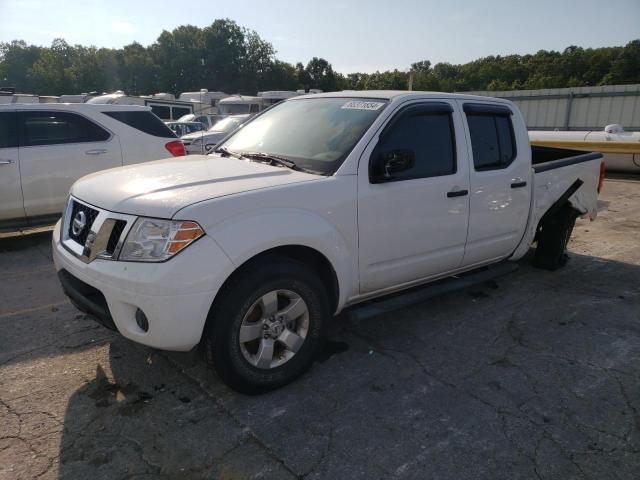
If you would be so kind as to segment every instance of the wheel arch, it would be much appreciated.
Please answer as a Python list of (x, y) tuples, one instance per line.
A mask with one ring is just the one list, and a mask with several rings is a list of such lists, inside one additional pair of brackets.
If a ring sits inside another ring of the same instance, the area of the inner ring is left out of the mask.
[(262, 263), (277, 258), (284, 258), (296, 261), (301, 263), (317, 272), (322, 282), (327, 288), (327, 293), (329, 297), (331, 312), (337, 312), (340, 304), (340, 285), (336, 271), (329, 259), (323, 253), (309, 246), (297, 244), (288, 244), (274, 247), (264, 250), (252, 256), (236, 267), (226, 278), (213, 299), (202, 331), (205, 332), (215, 310), (216, 306), (236, 277), (250, 269), (258, 267)]

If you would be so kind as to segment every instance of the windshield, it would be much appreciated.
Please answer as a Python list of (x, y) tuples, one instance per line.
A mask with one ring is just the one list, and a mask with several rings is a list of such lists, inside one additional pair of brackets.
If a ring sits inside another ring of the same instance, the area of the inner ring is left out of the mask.
[(212, 127), (208, 130), (211, 132), (229, 132), (233, 130), (239, 126), (244, 120), (244, 118), (242, 119), (228, 117), (218, 122)]
[(342, 163), (349, 153), (387, 104), (385, 100), (372, 100), (345, 98), (310, 98), (283, 102), (273, 107), (244, 126), (224, 142), (224, 148), (239, 153), (258, 152), (277, 155), (293, 160), (301, 168), (328, 175), (333, 174)]

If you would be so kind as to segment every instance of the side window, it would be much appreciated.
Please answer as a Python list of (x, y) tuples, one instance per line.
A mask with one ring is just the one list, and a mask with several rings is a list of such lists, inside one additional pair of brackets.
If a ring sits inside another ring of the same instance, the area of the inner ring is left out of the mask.
[(22, 111), (20, 115), (20, 146), (35, 146), (106, 141), (110, 138), (110, 133), (83, 116), (70, 112), (48, 111)]
[(513, 129), (510, 114), (494, 113), (467, 113), (467, 120), (471, 139), (474, 163), (475, 169), (480, 171), (498, 169), (507, 167), (516, 158), (516, 153)]
[(156, 105), (150, 105), (152, 112), (160, 118), (164, 120), (170, 120), (171, 118), (171, 114), (170, 107), (166, 106)]
[(104, 111), (103, 114), (108, 116), (135, 129), (154, 136), (164, 138), (176, 138), (174, 132), (155, 115), (151, 112), (147, 111), (123, 111)]
[(176, 119), (188, 114), (192, 113), (190, 109), (185, 107), (172, 107), (173, 118)]
[[(424, 107), (411, 107), (396, 119), (388, 131), (383, 133), (382, 139), (374, 151), (371, 160), (371, 176), (378, 179), (386, 177), (386, 181), (391, 180), (395, 181), (438, 176), (450, 175), (456, 172), (455, 136), (450, 107), (446, 103), (442, 108)], [(409, 158), (408, 168), (403, 168), (390, 175), (386, 167), (390, 158), (396, 156)]]
[(16, 129), (17, 121), (17, 112), (0, 112), (0, 148), (9, 148), (18, 146), (18, 138)]

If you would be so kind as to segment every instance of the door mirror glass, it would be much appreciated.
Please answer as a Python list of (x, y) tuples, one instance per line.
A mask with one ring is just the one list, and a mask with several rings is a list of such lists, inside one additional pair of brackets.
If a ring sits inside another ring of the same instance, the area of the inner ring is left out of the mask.
[(393, 179), (395, 174), (412, 169), (415, 165), (416, 156), (414, 151), (410, 149), (395, 149), (385, 152), (381, 152), (378, 156), (376, 161), (377, 165), (375, 169), (377, 181), (382, 182)]

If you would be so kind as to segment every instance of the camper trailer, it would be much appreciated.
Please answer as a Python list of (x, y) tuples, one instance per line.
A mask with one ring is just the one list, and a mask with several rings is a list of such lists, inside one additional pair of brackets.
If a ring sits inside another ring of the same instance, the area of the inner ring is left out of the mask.
[(201, 89), (200, 91), (194, 92), (184, 92), (179, 95), (179, 101), (194, 103), (194, 114), (199, 115), (208, 115), (221, 113), (218, 110), (218, 104), (223, 98), (227, 98), (229, 94), (217, 91), (211, 92), (206, 89)]
[(262, 98), (264, 108), (280, 102), (289, 98), (305, 94), (304, 90), (302, 93), (295, 91), (265, 91), (263, 92), (258, 92), (258, 97)]
[(257, 96), (234, 95), (220, 100), (218, 107), (221, 115), (251, 114), (255, 114), (264, 109), (265, 108), (264, 103), (262, 98)]
[(194, 112), (194, 103), (176, 100), (174, 94), (164, 93), (159, 93), (148, 96), (128, 96), (122, 91), (117, 91), (113, 93), (99, 96), (90, 99), (85, 103), (94, 104), (109, 104), (149, 106), (154, 114), (164, 121), (171, 121), (176, 120), (183, 116)]

